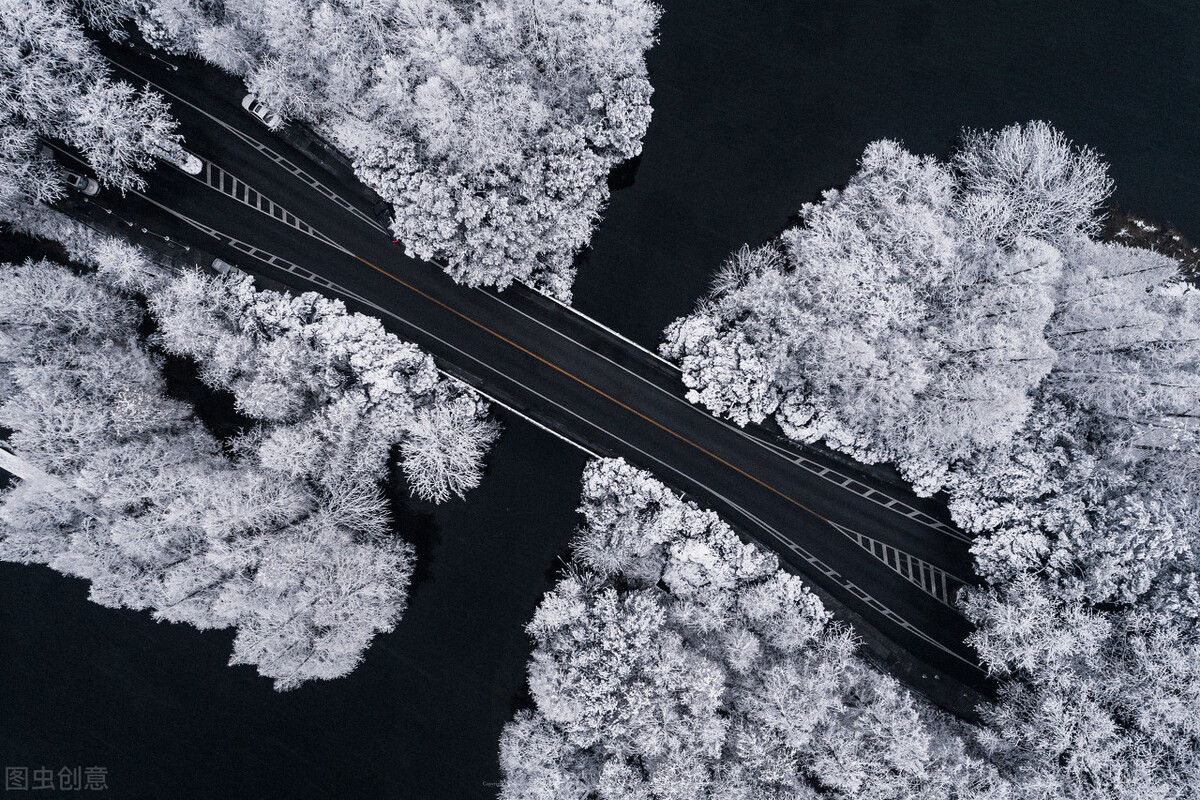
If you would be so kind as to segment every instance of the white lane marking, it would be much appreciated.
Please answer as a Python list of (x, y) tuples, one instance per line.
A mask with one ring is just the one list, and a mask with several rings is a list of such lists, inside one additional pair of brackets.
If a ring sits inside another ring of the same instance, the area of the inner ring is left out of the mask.
[(775, 540), (782, 543), (806, 561), (837, 582), (844, 588), (869, 606), (878, 611), (886, 618), (904, 630), (964, 663), (981, 674), (986, 675), (987, 671), (978, 664), (967, 659), (921, 631), (887, 606), (838, 573), (822, 561), (780, 534), (777, 530), (742, 507), (719, 494), (714, 492), (719, 497), (734, 508), (740, 513), (771, 534)]
[[(515, 379), (510, 377), (438, 336), (385, 308), (321, 277), (319, 285), (353, 299), (388, 316), (436, 341), (494, 374), (519, 386), (546, 403), (555, 407), (684, 479), (703, 488), (751, 521), (779, 543), (791, 550), (873, 608), (887, 610), (885, 617), (904, 630), (984, 674), (985, 670), (928, 635), (848, 580), (795, 542), (782, 535), (778, 530), (744, 508), (702, 482), (603, 428), (599, 425)], [(290, 272), (311, 281), (314, 273), (236, 239), (165, 206), (139, 192), (133, 191), (139, 196), (210, 236), (228, 241), (231, 245), (242, 244), (257, 258), (270, 265)], [(537, 424), (529, 415), (509, 407), (513, 412)]]
[[(303, 181), (381, 233), (392, 235), (389, 231), (284, 157), (227, 123), (122, 64), (106, 57), (109, 62), (209, 118), (241, 139)], [(558, 330), (535, 320), (550, 330), (611, 363), (631, 375), (673, 398), (710, 417), (760, 446), (792, 460), (795, 454), (764, 441), (727, 421), (665, 390)], [(677, 371), (681, 371), (677, 365), (551, 295), (543, 293), (522, 282), (524, 286), (642, 351)], [(935, 519), (926, 517), (930, 522), (905, 514), (920, 524), (970, 544), (971, 538)], [(885, 503), (866, 497), (887, 510), (902, 501)], [(509, 309), (525, 314), (505, 301), (501, 300)], [(345, 248), (331, 243), (335, 247), (349, 254)], [(498, 295), (489, 295), (498, 300)]]
[[(717, 422), (755, 444), (842, 488), (855, 481), (851, 478), (749, 434), (736, 426), (680, 398), (593, 349), (508, 303), (500, 295), (475, 287), (478, 291), (535, 323), (599, 357), (693, 411)], [(201, 159), (205, 165), (204, 179), (189, 174), (196, 181), (332, 247), (347, 255), (354, 254), (280, 207), (276, 206), (263, 194), (210, 161)], [(854, 492), (885, 509), (893, 510), (914, 521), (968, 543), (971, 539), (937, 520), (890, 497), (885, 504), (871, 495), (888, 496), (864, 486), (866, 493)], [(293, 272), (300, 268), (268, 253), (265, 259), (257, 248), (229, 237), (232, 246), (273, 266)], [(304, 270), (307, 281), (330, 287), (334, 286), (314, 273)], [(224, 188), (224, 175), (232, 181), (229, 191)], [(156, 206), (179, 216), (176, 212), (152, 200)], [(249, 191), (256, 193), (256, 203), (249, 202)], [(213, 185), (213, 169), (217, 172), (217, 186)], [(80, 162), (85, 163), (59, 148), (54, 148)], [(274, 208), (281, 212), (280, 217), (273, 214)], [(219, 238), (211, 229), (207, 229), (210, 235)], [(203, 225), (187, 218), (194, 226)], [(237, 197), (240, 188), (244, 196)], [(265, 200), (267, 208), (261, 206)]]
[[(493, 368), (466, 352), (394, 313), (302, 267), (221, 232), (168, 207), (138, 191), (131, 189), (132, 193), (210, 236), (254, 257), (270, 266), (289, 272), (318, 285), (351, 298), (418, 331), (503, 378), (511, 381), (547, 403), (556, 407), (686, 480), (702, 487), (712, 495), (720, 499), (769, 534), (776, 541), (794, 552), (871, 607), (882, 612), (884, 617), (911, 634), (941, 650), (983, 674), (988, 674), (979, 665), (965, 658), (928, 635), (851, 582), (796, 543), (744, 508), (702, 482), (634, 445), (533, 389)], [(475, 387), (471, 387), (542, 429), (555, 433), (528, 415), (488, 395)], [(593, 456), (599, 456), (587, 448), (556, 433), (559, 438)], [(831, 526), (845, 533), (843, 527), (831, 522)], [(336, 248), (351, 256), (350, 252), (335, 244)], [(908, 580), (915, 583), (909, 570)]]
[[(205, 177), (184, 172), (183, 174), (204, 186), (288, 226), (347, 255), (354, 256), (351, 252), (272, 201), (268, 197), (210, 161), (196, 156), (204, 166), (200, 173)], [(50, 147), (85, 167), (87, 163), (51, 142)], [(132, 192), (161, 208), (177, 216), (184, 216), (138, 192)], [(253, 255), (254, 246), (232, 239), (233, 246)], [(225, 177), (230, 178), (230, 189), (224, 189)], [(186, 217), (191, 224), (198, 226), (204, 225)], [(314, 282), (321, 282), (321, 278), (312, 273)], [(250, 192), (255, 194), (255, 202), (250, 201)]]
[[(205, 116), (235, 135), (316, 190), (378, 231), (390, 236), (391, 232), (287, 159), (231, 125), (145, 77), (131, 68), (105, 57), (109, 62)], [(613, 364), (631, 375), (675, 399), (710, 417), (760, 446), (792, 460), (795, 454), (750, 434), (729, 422), (665, 390), (565, 334), (538, 321), (543, 326)], [(524, 286), (653, 357), (677, 371), (681, 371), (677, 365), (551, 295), (540, 292), (522, 282)], [(967, 543), (974, 540), (954, 528), (928, 516), (930, 522), (905, 514), (918, 523)], [(866, 497), (887, 510), (898, 504), (909, 508), (897, 499), (887, 503)], [(348, 254), (348, 250), (334, 243), (334, 246)], [(521, 313), (505, 301), (500, 301), (510, 308)], [(824, 475), (834, 470), (826, 470), (820, 474)]]
[(236, 136), (278, 165), (342, 208), (380, 232), (391, 235), (387, 229), (288, 159), (240, 130), (142, 75), (133, 69), (105, 56), (105, 60), (122, 70), (132, 75), (162, 93), (186, 105), (216, 123)]
[[(786, 449), (751, 434), (727, 420), (715, 415), (667, 390), (569, 335), (516, 307), (503, 298), (501, 293), (474, 287), (479, 292), (547, 330), (606, 361), (620, 370), (695, 412), (716, 421), (727, 429), (762, 448), (842, 488), (856, 479), (823, 466), (801, 454)], [(969, 544), (973, 539), (954, 528), (913, 508), (881, 491), (864, 486), (866, 493), (853, 492), (885, 509), (893, 511), (921, 525)], [(571, 307), (547, 295), (542, 295), (571, 311)], [(585, 315), (578, 315), (608, 330)], [(610, 330), (615, 335), (626, 341), (630, 340)], [(643, 351), (649, 352), (635, 343), (629, 342)]]
[[(907, 632), (953, 657), (984, 674), (985, 670), (940, 642), (915, 626), (845, 578), (822, 561), (780, 533), (773, 527), (714, 489), (702, 481), (697, 480), (679, 469), (613, 433), (609, 432), (603, 427), (537, 391), (482, 361), (433, 333), (389, 310), (339, 285), (320, 278), (320, 285), (345, 296), (392, 318), (400, 323), (420, 332), (471, 361), (504, 379), (510, 381), (546, 403), (565, 412), (579, 421), (634, 451), (639, 452), (644, 458), (659, 464), (663, 468), (671, 471), (682, 479), (702, 488), (731, 507), (760, 528), (777, 542), (786, 547), (830, 578), (834, 579), (844, 588), (872, 608), (886, 610), (884, 617)], [(171, 210), (154, 200), (150, 200), (151, 202), (209, 235), (228, 240), (231, 243), (238, 241), (232, 236), (220, 232), (181, 213)], [(265, 259), (256, 254), (256, 258), (281, 270), (277, 263), (290, 264), (290, 262), (250, 246), (259, 253), (265, 253), (271, 260)], [(296, 268), (287, 270), (306, 279), (317, 274), (300, 267), (292, 266)], [(503, 403), (500, 403), (516, 414), (540, 427), (544, 427), (527, 415)], [(576, 443), (572, 443), (585, 452), (590, 452)]]
[[(157, 84), (148, 78), (117, 61), (110, 59), (105, 60), (129, 73), (158, 90), (202, 114), (238, 137), (270, 159), (322, 194), (358, 217), (380, 233), (391, 235), (390, 231), (360, 211), (354, 206), (307, 173), (267, 146), (259, 143), (257, 139), (251, 137), (201, 108)], [(809, 463), (809, 459), (775, 445), (752, 435), (730, 422), (695, 405), (655, 384), (628, 368), (613, 361), (604, 355), (560, 331), (532, 317), (511, 305), (508, 301), (504, 301), (497, 295), (484, 292), (486, 294), (501, 302), (506, 306), (545, 327), (551, 331), (595, 355), (599, 356), (618, 368), (666, 395), (704, 415), (711, 417), (732, 431), (751, 441), (764, 449), (773, 452), (777, 455), (798, 463), (800, 458)], [(576, 308), (568, 305), (554, 296), (542, 293), (522, 281), (522, 285), (532, 291), (537, 291), (540, 295), (573, 313), (605, 331), (660, 361), (673, 369), (680, 371), (679, 367), (653, 351), (643, 347), (638, 343), (583, 313)], [(927, 515), (923, 515), (923, 519), (917, 517), (917, 513), (900, 513), (925, 527), (967, 543), (972, 543), (972, 539), (959, 531)], [(886, 509), (893, 510), (895, 505), (899, 505), (908, 509), (907, 505), (898, 500), (891, 500), (887, 503), (865, 495), (859, 495)], [(831, 473), (845, 478), (841, 483), (828, 479), (845, 489), (846, 483), (855, 480), (831, 469), (823, 468), (820, 474), (821, 478)], [(330, 241), (330, 246), (334, 247), (345, 253), (351, 253), (347, 249)], [(877, 492), (883, 498), (888, 496)]]
[[(273, 219), (348, 255), (352, 253), (281, 206), (274, 203), (269, 197), (211, 161), (201, 159), (204, 164), (203, 179), (198, 176), (188, 176), (209, 188)], [(249, 193), (254, 193), (256, 199), (251, 202)], [(229, 188), (225, 189), (226, 179), (229, 178)]]
[[(894, 546), (860, 533), (852, 529), (830, 521), (831, 525), (874, 557), (921, 589), (949, 607), (954, 608), (954, 598), (950, 594), (947, 584), (947, 579), (963, 587), (968, 583), (955, 575)], [(926, 574), (931, 579), (925, 580)]]
[(496, 404), (510, 411), (536, 427), (550, 434), (564, 442), (578, 449), (590, 457), (599, 459), (604, 457), (582, 444), (571, 439), (534, 419), (482, 389), (474, 386), (440, 367), (438, 371), (448, 378), (460, 384), (469, 390), (479, 394)]
[(638, 349), (656, 359), (670, 368), (682, 374), (681, 368), (658, 353), (648, 349), (615, 330), (607, 326), (572, 306), (549, 294), (536, 289), (523, 281), (513, 281), (548, 299), (590, 323)]
[[(106, 57), (106, 60), (212, 120), (241, 139), (303, 181), (381, 233), (392, 235), (389, 231), (284, 157), (227, 123), (122, 64)], [(790, 460), (796, 455), (751, 435), (739, 427), (665, 390), (564, 333), (531, 317), (495, 295), (484, 292), (505, 305), (584, 349), (608, 361), (629, 374), (700, 413), (710, 417), (747, 439)], [(677, 371), (681, 371), (677, 365), (551, 295), (543, 293), (521, 282), (524, 286), (631, 345)], [(928, 517), (932, 523), (906, 515), (925, 526), (969, 543), (973, 540), (939, 521)], [(882, 507), (890, 509), (894, 503), (883, 503), (867, 497)], [(330, 244), (348, 254), (348, 250), (331, 242)], [(834, 470), (824, 470), (823, 475)]]

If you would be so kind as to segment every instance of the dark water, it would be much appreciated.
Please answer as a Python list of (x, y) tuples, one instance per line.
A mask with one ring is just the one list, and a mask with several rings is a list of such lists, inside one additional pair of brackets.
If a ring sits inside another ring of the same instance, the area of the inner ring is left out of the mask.
[(575, 286), (575, 305), (647, 346), (655, 346), (666, 323), (690, 311), (716, 266), (742, 243), (761, 243), (787, 224), (788, 217), (823, 189), (846, 182), (865, 144), (882, 136), (903, 140), (915, 152), (945, 155), (962, 127), (995, 128), (1032, 119), (1047, 119), (1076, 141), (1090, 145), (1107, 156), (1121, 206), (1151, 219), (1174, 222), (1194, 241), (1200, 237), (1200, 3), (1190, 0), (1163, 2), (982, 2), (940, 1), (658, 0), (664, 7), (659, 44), (649, 55), (655, 112), (633, 186), (615, 194)]
[[(901, 138), (915, 151), (944, 154), (962, 125), (990, 127), (1041, 117), (1108, 155), (1121, 205), (1200, 237), (1200, 144), (1200, 3), (1059, 3), (666, 1), (659, 46), (650, 54), (656, 114), (632, 185), (616, 194), (576, 286), (576, 305), (649, 346), (667, 322), (690, 309), (713, 268), (739, 244), (761, 242), (780, 229), (799, 205), (848, 177), (864, 144), (882, 136)], [(573, 526), (582, 456), (559, 441), (515, 419), (489, 458), (489, 475), (468, 500), (436, 509), (409, 503), (399, 522), (422, 556), (409, 611), (396, 631), (378, 640), (352, 677), (279, 696), (248, 667), (226, 668), (232, 634), (156, 624), (145, 614), (107, 610), (86, 602), (86, 586), (41, 568), (0, 565), (0, 763), (30, 766), (108, 766), (111, 797), (303, 797), (453, 800), (494, 796), (497, 733), (522, 698), (529, 644), (522, 630), (565, 551)]]
[(377, 639), (352, 677), (278, 694), (249, 667), (226, 667), (233, 634), (152, 622), (148, 614), (106, 609), (86, 601), (86, 584), (42, 568), (0, 563), (0, 761), (9, 766), (108, 766), (109, 796), (123, 798), (400, 798), (408, 800), (491, 797), (497, 776), (496, 739), (522, 695), (529, 645), (522, 629), (552, 578), (574, 526), (583, 455), (525, 423), (506, 419), (507, 430), (489, 458), (490, 475), (468, 500), (437, 508), (410, 503), (399, 523), (422, 557), (407, 613), (395, 632)]

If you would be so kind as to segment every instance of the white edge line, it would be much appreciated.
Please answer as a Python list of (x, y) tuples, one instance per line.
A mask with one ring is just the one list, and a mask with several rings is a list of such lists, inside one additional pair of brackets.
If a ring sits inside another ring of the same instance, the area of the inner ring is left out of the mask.
[[(372, 308), (438, 341), (488, 370), (521, 387), (542, 400), (639, 453), (646, 459), (653, 461), (682, 478), (701, 487), (733, 508), (774, 537), (779, 542), (799, 555), (814, 566), (821, 562), (795, 543), (785, 537), (777, 530), (709, 486), (605, 429), (599, 425), (515, 379), (499, 372), (482, 361), (398, 315), (333, 283), (330, 288)], [(976, 670), (983, 672), (982, 668), (931, 637), (845, 578), (838, 582), (848, 591), (855, 589), (863, 593), (859, 599), (870, 607), (875, 608), (868, 600), (873, 600), (881, 608), (888, 609), (892, 615), (881, 614), (886, 619), (894, 621), (897, 626), (959, 660)], [(537, 426), (544, 427), (525, 413), (499, 403)], [(569, 442), (582, 450), (588, 451), (575, 443)]]
[(513, 281), (535, 293), (550, 300), (601, 329), (642, 351), (674, 370), (682, 374), (681, 368), (659, 354), (648, 349), (620, 333), (592, 318), (588, 315), (548, 293), (543, 292), (518, 279)]
[(461, 385), (470, 391), (480, 394), (491, 402), (504, 408), (540, 429), (556, 437), (566, 443), (580, 450), (592, 458), (601, 459), (606, 457), (596, 453), (584, 445), (571, 439), (534, 419), (505, 402), (495, 397), (481, 388), (473, 386), (462, 379), (439, 367), (438, 371), (446, 377)]
[(106, 56), (102, 56), (111, 64), (137, 78), (162, 93), (188, 106), (226, 129), (258, 151), (270, 154), (269, 158), (295, 178), (321, 193), (345, 211), (358, 218), (382, 233), (390, 232), (373, 220), (347, 200), (322, 183), (285, 157), (240, 130), (142, 75), (137, 71)]
[[(277, 163), (291, 165), (296, 171), (284, 168), (296, 178), (316, 189), (329, 199), (339, 199), (347, 205), (337, 204), (341, 207), (380, 232), (391, 236), (391, 232), (380, 226), (374, 221), (368, 218), (348, 201), (308, 174), (300, 167), (243, 132), (201, 108), (150, 80), (131, 68), (111, 59), (106, 56), (105, 59), (115, 66), (137, 77), (149, 85), (180, 102), (185, 104), (217, 123), (258, 150), (268, 152)], [(575, 340), (566, 334), (543, 323), (539, 320), (534, 320), (548, 329), (571, 341), (578, 346), (606, 360), (642, 381), (701, 413), (712, 418), (746, 438), (784, 458), (790, 458), (793, 454), (774, 444), (766, 442), (748, 433), (716, 415), (702, 409), (695, 405), (664, 390), (641, 376), (581, 343)], [(654, 351), (648, 349), (617, 331), (598, 321), (569, 304), (550, 294), (541, 291), (520, 280), (515, 280), (521, 285), (540, 296), (548, 299), (570, 312), (643, 352), (672, 369), (682, 374), (681, 368)], [(931, 525), (915, 518), (914, 521), (928, 528), (944, 533), (969, 544), (971, 539), (946, 531), (946, 526), (938, 521), (938, 525)], [(349, 255), (352, 254), (340, 245), (321, 234), (322, 240)], [(528, 317), (532, 320), (533, 318), (506, 302), (502, 301), (509, 308)], [(887, 510), (891, 510), (891, 506), (866, 497)], [(215, 189), (221, 194), (226, 194), (215, 187), (205, 184), (209, 189)], [(494, 295), (484, 292), (495, 299), (499, 299), (498, 295)], [(301, 174), (312, 181), (302, 179)], [(835, 470), (829, 470), (836, 474), (842, 475)], [(849, 481), (855, 479), (844, 475)], [(301, 219), (293, 214), (294, 219)], [(261, 197), (263, 193), (256, 191)], [(243, 203), (249, 207), (249, 203)]]
[[(623, 366), (613, 361), (606, 356), (593, 350), (564, 333), (556, 329), (516, 308), (507, 302), (497, 293), (488, 292), (476, 286), (477, 291), (499, 302), (517, 313), (538, 324), (563, 338), (605, 360), (634, 377), (642, 381), (652, 388), (656, 389), (669, 397), (681, 403), (686, 407), (694, 410), (698, 413), (704, 414), (708, 418), (716, 420), (719, 423), (748, 439), (752, 442), (769, 451), (778, 455), (782, 455), (786, 454), (787, 460), (792, 461), (792, 454), (776, 445), (768, 443), (748, 434), (744, 431), (736, 427), (731, 423), (707, 412), (681, 398), (679, 398), (662, 388), (640, 376)], [(843, 475), (835, 470), (829, 469), (821, 466), (802, 455), (794, 461), (800, 466), (834, 484), (844, 488), (846, 483), (854, 481), (854, 478)], [(502, 402), (480, 390), (476, 389), (478, 391), (489, 399), (530, 421), (538, 427), (551, 433), (564, 441), (577, 447), (584, 452), (596, 457), (602, 457), (573, 441), (550, 429), (523, 413), (518, 411), (507, 404)], [(897, 509), (893, 509), (890, 504), (885, 504), (872, 497), (868, 497), (864, 495), (859, 495), (860, 497), (874, 503), (882, 508), (895, 511), (896, 513), (926, 527), (936, 530), (940, 530), (945, 527), (938, 523), (941, 528), (936, 528), (918, 519), (913, 518), (913, 514), (923, 514), (923, 513), (906, 505), (901, 501), (892, 499), (894, 503), (905, 508), (909, 508), (912, 513), (908, 514), (903, 513)], [(133, 193), (176, 216), (184, 220), (195, 227), (207, 233), (204, 228), (208, 227), (200, 223), (165, 206), (137, 191), (133, 191)], [(399, 320), (400, 318), (383, 308), (337, 285), (330, 282), (329, 288), (339, 292), (358, 301), (377, 309), (382, 312)], [(249, 189), (253, 189), (260, 198), (264, 198), (273, 203), (267, 196), (255, 188), (229, 171), (210, 161), (205, 162), (231, 177), (235, 182), (239, 181)], [(209, 182), (201, 180), (198, 176), (191, 175), (187, 173), (186, 174), (202, 185), (209, 189), (214, 191), (223, 196), (229, 197), (237, 202), (239, 202), (248, 207), (254, 209), (255, 207), (244, 201), (238, 201), (237, 198), (226, 193), (222, 190), (212, 186)], [(314, 228), (313, 230), (319, 236), (311, 236), (315, 240), (330, 245), (344, 254), (354, 256), (351, 252), (337, 243), (330, 240)], [(254, 258), (257, 258), (270, 266), (280, 269), (280, 267), (253, 254), (246, 253)], [(547, 295), (541, 295), (551, 299), (558, 303), (568, 310), (575, 310), (570, 306), (568, 306)], [(287, 211), (282, 206), (278, 206), (287, 214), (290, 214), (298, 222), (302, 222), (301, 218)], [(964, 541), (969, 541), (961, 537), (956, 535), (952, 528), (947, 534)], [(830, 473), (844, 479), (841, 483), (832, 478), (828, 477)], [(962, 584), (967, 585), (964, 581), (951, 574), (952, 578)], [(259, 212), (274, 219), (275, 217), (259, 208)], [(286, 271), (299, 277), (305, 279), (303, 275), (299, 275), (292, 270), (288, 269)], [(822, 471), (816, 474), (816, 471), (808, 466), (811, 462), (816, 468)], [(612, 333), (626, 341), (631, 341), (613, 331)], [(308, 279), (311, 283), (321, 286), (322, 284), (314, 280)], [(616, 438), (628, 446), (634, 447), (618, 437), (614, 436)], [(220, 234), (234, 241), (239, 241), (231, 237), (226, 234)], [(595, 322), (585, 315), (580, 314), (580, 316), (590, 321)], [(630, 342), (630, 343), (646, 352), (644, 348), (640, 348), (636, 343)], [(422, 333), (432, 336), (432, 334), (422, 330)], [(438, 340), (449, 346), (454, 347), (440, 339)], [(317, 273), (313, 273), (309, 270), (304, 270), (315, 276)], [(876, 493), (886, 497), (886, 495), (876, 491)], [(279, 259), (290, 264), (286, 259)], [(713, 491), (706, 486), (704, 487), (711, 492)], [(841, 526), (834, 524), (834, 527), (840, 528)], [(523, 388), (534, 391), (526, 387), (522, 384)], [(603, 327), (600, 323), (594, 323)], [(607, 434), (611, 436), (607, 431), (603, 431)], [(868, 491), (874, 491), (868, 487)], [(290, 228), (295, 226), (286, 226)], [(292, 265), (297, 267), (300, 265)], [(534, 291), (531, 287), (527, 287)], [(947, 532), (943, 529), (942, 532)], [(906, 553), (911, 558), (912, 556)], [(214, 234), (209, 233), (210, 236)], [(458, 350), (458, 348), (453, 349)], [(678, 474), (683, 475), (683, 473)]]
[[(750, 434), (740, 427), (674, 394), (567, 334), (530, 315), (506, 301), (500, 291), (491, 292), (481, 287), (472, 288), (547, 330), (604, 360), (636, 379), (696, 412), (719, 423), (729, 430), (783, 459), (797, 465), (835, 485), (845, 488), (848, 482), (859, 483), (879, 497), (886, 498), (888, 502), (856, 492), (852, 492), (882, 508), (920, 525), (968, 544), (974, 541), (934, 518), (879, 490), (866, 485), (853, 476), (847, 476), (834, 469), (824, 467), (804, 456)], [(521, 281), (514, 281), (545, 297), (628, 343), (678, 370), (679, 368), (657, 355), (550, 295), (539, 292)], [(923, 514), (930, 519), (934, 519), (934, 525), (915, 518), (913, 514)], [(913, 513), (908, 515), (894, 506), (910, 509)], [(844, 479), (839, 483), (830, 475)]]
[[(814, 566), (824, 563), (807, 552), (799, 545), (783, 536), (775, 528), (705, 484), (589, 420), (513, 378), (504, 375), (477, 358), (404, 318), (332, 282), (328, 288), (376, 310), (432, 338), (488, 370), (520, 386), (547, 403), (558, 408), (589, 426), (614, 439), (688, 481), (701, 487), (733, 508), (774, 537), (779, 543), (792, 550)], [(980, 672), (985, 672), (980, 667), (926, 634), (850, 581), (843, 578), (839, 583), (848, 591), (873, 610), (886, 609), (887, 613), (880, 613), (884, 618), (892, 621), (903, 630), (932, 645)], [(174, 211), (139, 193), (134, 192), (212, 237), (214, 230), (178, 212)], [(543, 429), (541, 424), (524, 413), (501, 403), (500, 404)], [(576, 443), (568, 442), (582, 450), (589, 452)], [(271, 264), (258, 256), (252, 256), (266, 263)], [(829, 577), (826, 570), (819, 566), (817, 567)], [(226, 234), (216, 231), (221, 235), (233, 239)], [(867, 601), (874, 600), (874, 604)]]
[[(799, 555), (811, 564), (830, 577), (829, 573), (823, 567), (823, 562), (808, 553), (796, 543), (783, 536), (774, 528), (738, 504), (733, 502), (704, 483), (688, 475), (677, 468), (663, 461), (585, 418), (520, 382), (508, 376), (501, 376), (513, 382), (550, 404), (554, 406), (614, 439), (683, 478), (697, 485), (702, 487), (712, 495), (719, 498), (773, 536), (778, 542)], [(980, 666), (964, 658), (960, 655), (926, 634), (850, 581), (844, 579), (839, 582), (844, 589), (875, 610), (885, 609), (886, 613), (880, 612), (884, 618), (893, 621), (902, 629), (914, 635), (966, 664), (976, 670), (984, 672)], [(381, 312), (421, 332), (493, 372), (500, 373), (483, 362), (417, 325), (370, 301), (336, 284), (329, 282), (328, 289), (340, 293)], [(232, 237), (195, 220), (181, 213), (169, 208), (136, 190), (129, 190), (136, 195), (191, 225), (201, 232), (216, 238), (218, 234), (232, 241), (241, 241)], [(555, 435), (584, 452), (593, 455), (588, 449), (550, 430), (524, 413), (517, 410), (479, 390), (475, 387), (470, 387), (474, 390), (532, 423), (536, 426)], [(272, 267), (304, 279), (304, 275), (299, 275), (291, 270), (284, 270), (259, 256), (250, 254), (252, 258), (256, 258)], [(339, 245), (333, 243), (335, 247), (348, 255), (352, 255)], [(256, 252), (266, 252), (259, 248), (255, 248)], [(459, 379), (455, 378), (461, 383), (466, 383)], [(310, 270), (304, 270), (314, 275)], [(279, 259), (287, 263), (286, 259)], [(754, 437), (747, 437), (757, 441)], [(687, 405), (693, 408), (692, 403)], [(268, 253), (274, 258), (278, 257)]]
[[(145, 77), (133, 69), (105, 56), (108, 62), (136, 77), (163, 93), (186, 105), (217, 123), (261, 152), (270, 153), (271, 160), (281, 165), (289, 165), (283, 168), (302, 182), (317, 190), (329, 199), (342, 200), (337, 205), (382, 233), (392, 235), (390, 231), (382, 227), (368, 217), (351, 203), (286, 158), (243, 132), (185, 99)], [(533, 320), (538, 322), (548, 329), (571, 341), (578, 346), (606, 360), (642, 381), (693, 408), (697, 411), (715, 419), (744, 437), (769, 450), (785, 458), (790, 458), (793, 454), (776, 445), (764, 441), (748, 433), (716, 415), (702, 409), (695, 405), (664, 390), (637, 374), (565, 334), (537, 320)], [(617, 331), (598, 321), (569, 304), (550, 294), (541, 291), (520, 280), (515, 280), (521, 285), (540, 296), (548, 299), (570, 312), (643, 352), (672, 369), (682, 374), (681, 368), (654, 351), (648, 349)], [(932, 530), (938, 531), (969, 544), (972, 540), (967, 537), (960, 535), (939, 521), (935, 520), (936, 524), (932, 525), (918, 519), (912, 520)], [(331, 245), (349, 255), (350, 251), (321, 234), (326, 243)], [(891, 504), (885, 504), (868, 497), (863, 497), (886, 509), (891, 510)], [(509, 304), (504, 302), (509, 308), (520, 313), (525, 314)], [(225, 194), (222, 190), (217, 189), (218, 193)], [(840, 475), (836, 470), (828, 470)], [(204, 184), (211, 189), (217, 188)], [(293, 214), (294, 219), (301, 219)], [(900, 514), (908, 517), (912, 519), (910, 515)], [(497, 299), (498, 295), (490, 295)], [(855, 480), (846, 476), (848, 480)], [(243, 203), (249, 207), (249, 203)]]

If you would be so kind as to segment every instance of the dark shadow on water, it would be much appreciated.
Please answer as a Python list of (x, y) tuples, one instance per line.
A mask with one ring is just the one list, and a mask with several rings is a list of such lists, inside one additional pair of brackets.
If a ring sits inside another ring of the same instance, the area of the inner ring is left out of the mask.
[(67, 263), (68, 257), (65, 249), (55, 242), (43, 239), (38, 239), (21, 234), (15, 234), (6, 231), (0, 234), (0, 263), (21, 262), (28, 258), (37, 259), (47, 258), (62, 264)]
[(490, 473), (465, 499), (434, 506), (410, 499), (401, 481), (390, 487), (398, 532), (419, 550), (418, 571), (406, 611), (395, 630), (377, 637), (352, 675), (279, 694), (249, 666), (227, 666), (234, 633), (155, 623), (148, 613), (106, 609), (87, 600), (87, 584), (42, 567), (0, 564), (0, 722), (21, 736), (0, 737), (0, 762), (11, 765), (106, 765), (112, 797), (197, 799), (255, 797), (331, 798), (399, 797), (408, 800), (487, 800), (497, 795), (497, 739), (516, 709), (530, 706), (525, 673), (532, 643), (524, 629), (545, 592), (558, 579), (577, 518), (582, 454), (531, 426), (500, 414), (507, 428), (489, 457)]
[(639, 155), (618, 164), (612, 168), (607, 178), (608, 189), (613, 192), (633, 186), (635, 182), (637, 172), (643, 158)]
[(416, 558), (410, 592), (410, 600), (419, 593), (424, 585), (434, 580), (434, 567), (436, 563), (436, 555), (442, 542), (441, 531), (434, 512), (435, 506), (415, 500), (411, 495), (401, 467), (398, 461), (398, 448), (394, 448), (393, 458), (390, 466), (388, 478), (382, 489), (388, 501), (393, 520), (392, 531), (413, 546)]
[(585, 268), (589, 263), (591, 251), (590, 247), (586, 246), (577, 251), (573, 259), (572, 267), (577, 274)]

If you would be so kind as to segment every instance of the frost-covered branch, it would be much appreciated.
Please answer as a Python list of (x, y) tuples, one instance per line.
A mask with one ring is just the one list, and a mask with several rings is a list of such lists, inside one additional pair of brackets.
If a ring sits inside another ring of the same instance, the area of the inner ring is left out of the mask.
[(478, 3), (426, 0), (384, 4), (334, 4), (304, 0), (209, 5), (152, 0), (141, 5), (135, 21), (150, 44), (195, 55), (241, 75), (264, 103), (280, 114), (312, 124), (352, 158), (358, 175), (394, 206), (393, 230), (412, 255), (442, 261), (456, 281), (504, 287), (516, 279), (529, 282), (564, 299), (570, 298), (574, 254), (587, 243), (608, 195), (606, 176), (614, 166), (637, 155), (652, 112), (644, 55), (653, 42), (659, 8), (647, 0), (486, 0)]
[(503, 732), (500, 749), (503, 800), (578, 797), (690, 800), (697, 798), (1004, 798), (1005, 784), (959, 726), (856, 658), (854, 636), (837, 623), (796, 577), (781, 570), (775, 556), (741, 541), (716, 515), (681, 500), (649, 475), (620, 461), (604, 460), (586, 466), (581, 510), (584, 520), (569, 573), (545, 596), (527, 629), (536, 643), (528, 674), (535, 709), (520, 711)]

